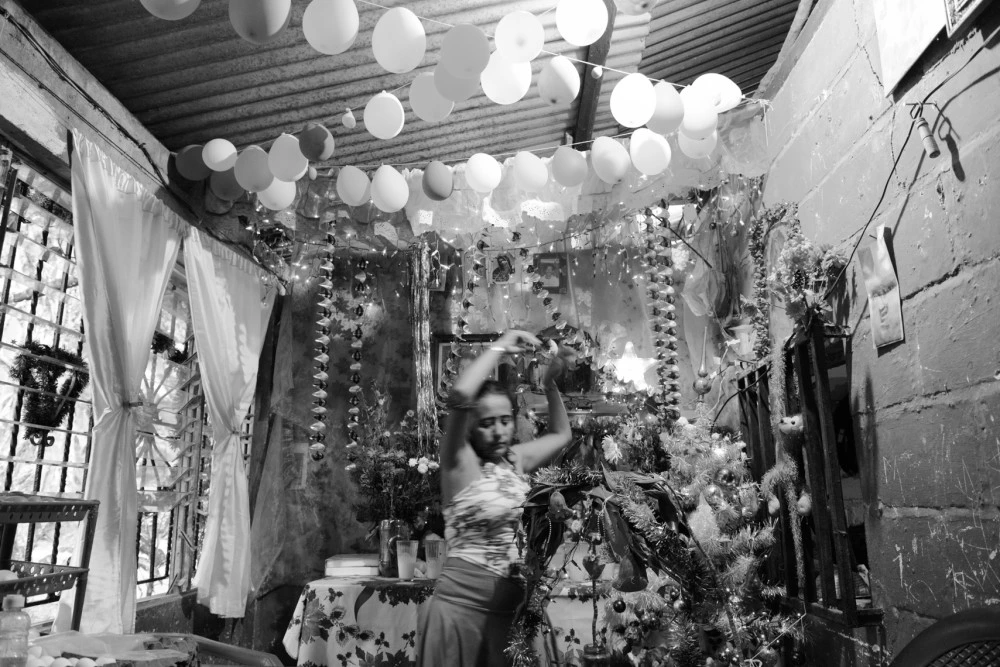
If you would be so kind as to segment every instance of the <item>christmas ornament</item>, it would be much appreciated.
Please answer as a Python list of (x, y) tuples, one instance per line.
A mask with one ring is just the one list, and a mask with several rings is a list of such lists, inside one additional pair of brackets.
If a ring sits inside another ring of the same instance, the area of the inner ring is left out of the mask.
[[(362, 307), (362, 313), (359, 317), (356, 310), (355, 314), (358, 318), (353, 334), (354, 339), (351, 343), (352, 353), (352, 362), (349, 367), (352, 385), (348, 390), (353, 396), (358, 396), (362, 392), (360, 372), (362, 368), (363, 331), (361, 327), (361, 320), (364, 312)], [(368, 290), (368, 284), (369, 277), (366, 271), (368, 264), (368, 260), (360, 257), (356, 263), (356, 271), (353, 277), (352, 293), (355, 298), (363, 297)], [(359, 445), (357, 429), (359, 429), (360, 411), (349, 410), (347, 428), (349, 441), (347, 447), (352, 448)]]
[(654, 345), (657, 349), (659, 385), (655, 398), (660, 419), (675, 420), (680, 417), (679, 404), (680, 400), (679, 369), (677, 365), (675, 302), (676, 292), (672, 284), (672, 251), (665, 220), (654, 215), (647, 208), (645, 221), (646, 233), (646, 247), (644, 262), (649, 296), (650, 320), (654, 333)]
[(315, 370), (313, 385), (313, 415), (314, 421), (311, 427), (310, 443), (310, 456), (315, 462), (324, 459), (326, 447), (327, 390), (330, 332), (330, 318), (332, 314), (332, 286), (333, 258), (335, 239), (334, 230), (332, 225), (327, 228), (325, 253), (320, 268), (319, 306), (320, 316), (316, 345)]

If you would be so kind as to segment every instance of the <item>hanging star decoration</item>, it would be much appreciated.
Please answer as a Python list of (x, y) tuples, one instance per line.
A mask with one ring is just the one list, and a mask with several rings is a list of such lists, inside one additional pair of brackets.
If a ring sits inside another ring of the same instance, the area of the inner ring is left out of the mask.
[(637, 356), (632, 341), (627, 341), (621, 358), (612, 362), (616, 378), (623, 383), (633, 383), (637, 391), (644, 391), (650, 387), (645, 379), (645, 372), (658, 362), (654, 359), (641, 358)]

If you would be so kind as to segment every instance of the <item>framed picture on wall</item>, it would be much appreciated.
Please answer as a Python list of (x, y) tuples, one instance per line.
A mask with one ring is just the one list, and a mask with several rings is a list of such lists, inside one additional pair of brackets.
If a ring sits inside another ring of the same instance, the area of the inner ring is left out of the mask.
[(569, 280), (567, 259), (565, 255), (560, 253), (539, 253), (534, 256), (534, 265), (538, 281), (542, 282), (542, 287), (552, 293), (567, 294)]
[(491, 284), (503, 285), (516, 284), (519, 280), (518, 266), (512, 253), (505, 251), (493, 251), (487, 253), (487, 273)]
[(965, 29), (969, 24), (979, 13), (985, 6), (989, 0), (943, 0), (945, 7), (945, 18), (947, 31), (947, 35), (951, 37)]
[[(455, 364), (453, 377), (457, 377), (466, 366), (486, 350), (500, 335), (492, 332), (492, 334), (467, 334), (457, 341), (459, 357)], [(453, 335), (434, 334), (432, 342), (431, 361), (434, 375), (433, 379), (436, 395), (442, 388), (442, 378), (444, 378), (452, 344), (457, 338)], [(498, 379), (498, 369), (495, 365), (489, 377), (494, 380)]]

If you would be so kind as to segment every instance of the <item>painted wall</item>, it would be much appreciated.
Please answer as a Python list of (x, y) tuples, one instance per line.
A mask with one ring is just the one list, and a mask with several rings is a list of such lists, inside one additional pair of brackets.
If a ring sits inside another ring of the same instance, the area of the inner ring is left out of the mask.
[[(785, 200), (798, 202), (805, 236), (820, 243), (851, 241), (875, 208), (897, 152), (903, 153), (869, 233), (882, 223), (893, 232), (907, 341), (877, 353), (872, 344), (865, 289), (856, 260), (847, 275), (853, 333), (849, 377), (856, 435), (863, 448), (861, 483), (875, 604), (884, 610), (888, 648), (896, 652), (931, 622), (958, 610), (1000, 604), (1000, 382), (1000, 348), (996, 343), (1000, 325), (1000, 226), (995, 215), (1000, 205), (1000, 77), (1000, 52), (994, 47), (983, 51), (962, 69), (969, 57), (1000, 24), (1000, 5), (991, 4), (970, 30), (950, 41), (941, 33), (891, 99), (883, 94), (873, 11), (869, 0), (836, 0), (818, 3), (788, 77), (771, 96), (773, 107), (767, 118), (771, 164), (764, 195), (766, 205)], [(927, 158), (916, 131), (903, 148), (911, 121), (907, 103), (919, 101), (956, 70), (955, 76), (932, 94), (926, 116), (943, 137), (939, 159)], [(779, 336), (788, 330), (787, 323), (774, 323)]]

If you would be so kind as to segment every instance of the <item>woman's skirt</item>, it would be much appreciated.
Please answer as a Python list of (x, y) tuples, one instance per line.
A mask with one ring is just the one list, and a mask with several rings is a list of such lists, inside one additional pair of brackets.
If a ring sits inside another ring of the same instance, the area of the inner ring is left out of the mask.
[[(523, 588), (516, 580), (499, 576), (481, 566), (456, 558), (449, 558), (441, 572), (435, 591), (421, 619), (417, 650), (417, 663), (419, 667), (507, 667), (511, 664), (504, 651), (508, 645), (510, 631), (516, 610), (523, 600)], [(556, 663), (557, 654), (552, 632), (546, 635), (540, 633), (534, 647), (539, 657), (539, 667), (546, 667)]]

